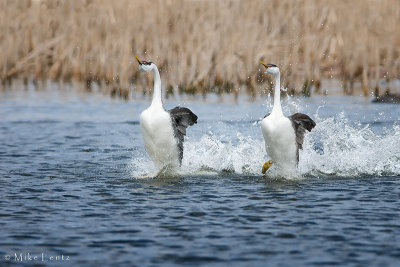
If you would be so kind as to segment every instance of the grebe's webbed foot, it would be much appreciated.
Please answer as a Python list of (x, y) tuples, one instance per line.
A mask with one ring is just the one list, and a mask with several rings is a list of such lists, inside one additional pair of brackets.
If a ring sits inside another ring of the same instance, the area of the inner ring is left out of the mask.
[(265, 174), (267, 170), (271, 167), (272, 163), (272, 161), (270, 160), (264, 164), (262, 168), (262, 174)]

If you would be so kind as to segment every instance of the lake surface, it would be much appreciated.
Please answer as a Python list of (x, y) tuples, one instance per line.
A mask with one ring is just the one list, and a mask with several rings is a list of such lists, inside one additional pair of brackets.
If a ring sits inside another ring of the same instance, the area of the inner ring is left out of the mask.
[[(363, 98), (337, 97), (289, 98), (283, 102), (285, 115), (299, 111), (310, 115), (317, 123), (316, 128), (306, 136), (304, 150), (300, 152), (299, 177), (281, 177), (271, 168), (266, 178), (260, 174), (262, 165), (267, 159), (259, 123), (261, 118), (271, 110), (271, 99), (267, 96), (265, 101), (249, 102), (243, 96), (239, 104), (219, 103), (217, 98), (181, 101), (199, 116), (198, 124), (188, 129), (182, 167), (179, 176), (167, 178), (142, 178), (157, 172), (145, 152), (139, 128), (138, 115), (150, 104), (147, 100), (123, 102), (96, 95), (84, 95), (62, 91), (36, 92), (30, 90), (26, 92), (2, 92), (0, 98), (0, 266), (51, 266), (58, 265), (81, 266), (167, 266), (171, 265), (242, 266), (400, 266), (400, 106), (391, 104), (373, 104)], [(165, 100), (166, 108), (173, 108), (177, 100)]]

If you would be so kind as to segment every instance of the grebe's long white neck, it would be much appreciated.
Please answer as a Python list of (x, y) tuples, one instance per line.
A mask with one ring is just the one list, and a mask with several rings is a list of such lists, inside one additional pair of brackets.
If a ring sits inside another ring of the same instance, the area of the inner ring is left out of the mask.
[(163, 108), (162, 98), (161, 87), (161, 80), (159, 72), (157, 67), (154, 63), (140, 60), (136, 55), (136, 58), (139, 64), (139, 69), (143, 72), (148, 72), (153, 71), (154, 73), (154, 80), (153, 97), (151, 106), (154, 107), (159, 107)]
[(151, 64), (153, 65), (152, 69), (154, 73), (154, 87), (152, 103), (151, 105), (162, 106), (162, 99), (161, 84), (161, 80), (159, 72), (157, 67), (155, 64)]
[(274, 103), (273, 108), (271, 114), (282, 115), (283, 115), (281, 106), (280, 97), (280, 73), (279, 71), (273, 76), (275, 76), (275, 80), (274, 95)]

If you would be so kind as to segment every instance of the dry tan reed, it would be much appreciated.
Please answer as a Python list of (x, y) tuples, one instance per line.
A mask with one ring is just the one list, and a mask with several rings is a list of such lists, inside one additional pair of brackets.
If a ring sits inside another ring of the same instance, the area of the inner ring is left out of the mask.
[(0, 76), (4, 84), (10, 83), (13, 78), (40, 80), (49, 79), (64, 81), (77, 80), (87, 84), (89, 90), (92, 82), (98, 82), (105, 91), (127, 97), (131, 90), (141, 91), (148, 87), (150, 78), (140, 75), (133, 55), (155, 62), (160, 68), (164, 84), (169, 92), (180, 90), (185, 92), (206, 94), (211, 91), (239, 93), (244, 90), (253, 95), (266, 86), (267, 77), (260, 71), (259, 59), (280, 65), (283, 72), (283, 85), (289, 88), (292, 93), (310, 94), (313, 87), (317, 93), (324, 79), (341, 79), (346, 93), (352, 94), (354, 82), (361, 81), (365, 94), (369, 94), (378, 79), (399, 79), (400, 67), (400, 5), (398, 0), (303, 0), (242, 0), (221, 1), (203, 0), (120, 0), (116, 1), (100, 0), (75, 1), (3, 0), (0, 4)]

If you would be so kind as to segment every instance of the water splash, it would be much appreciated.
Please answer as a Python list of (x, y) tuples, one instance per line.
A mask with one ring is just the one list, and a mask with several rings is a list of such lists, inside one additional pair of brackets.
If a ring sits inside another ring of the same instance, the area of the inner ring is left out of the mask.
[(343, 177), (353, 177), (370, 175), (379, 176), (395, 176), (400, 175), (400, 127), (396, 124), (390, 129), (386, 129), (382, 135), (377, 134), (373, 132), (370, 125), (366, 125), (352, 126), (349, 122), (344, 113), (340, 113), (336, 118), (330, 118), (323, 120), (317, 118), (317, 125), (305, 140), (304, 149), (300, 154), (301, 160), (299, 167), (300, 172), (304, 175), (318, 176), (322, 174)]
[(185, 155), (182, 166), (182, 170), (185, 172), (193, 172), (197, 170), (211, 170), (219, 172), (228, 172), (246, 174), (253, 174), (260, 173), (261, 167), (267, 158), (265, 154), (264, 142), (260, 139), (253, 139), (250, 137), (244, 137), (241, 133), (237, 133), (237, 142), (234, 143), (230, 141), (220, 141), (228, 138), (224, 137), (220, 138), (212, 133), (205, 135), (197, 142), (188, 142), (185, 146)]
[[(354, 177), (377, 176), (400, 176), (400, 126), (395, 124), (380, 134), (375, 133), (369, 125), (356, 124), (349, 122), (344, 113), (341, 113), (335, 117), (321, 119), (317, 114), (313, 115), (316, 121), (317, 125), (312, 132), (306, 134), (305, 142), (301, 151), (298, 171), (299, 177)], [(186, 140), (184, 150), (184, 157), (180, 171), (181, 175), (231, 173), (261, 176), (261, 166), (269, 159), (265, 151), (264, 141), (260, 132), (258, 136), (246, 136), (238, 131), (235, 136), (217, 135), (211, 131), (196, 140)], [(131, 166), (133, 176), (156, 171), (148, 157), (133, 158)], [(268, 177), (282, 176), (272, 166), (268, 173)], [(292, 109), (298, 109), (296, 103), (292, 101)], [(257, 122), (250, 127), (260, 127)]]

